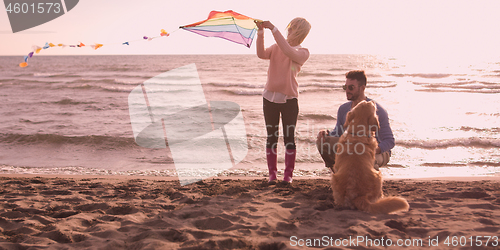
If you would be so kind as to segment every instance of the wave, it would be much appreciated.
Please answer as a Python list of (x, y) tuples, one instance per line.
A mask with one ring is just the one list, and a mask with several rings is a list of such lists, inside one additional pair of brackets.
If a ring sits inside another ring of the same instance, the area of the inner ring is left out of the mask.
[(477, 162), (469, 162), (468, 164), (472, 165), (481, 166), (493, 166), (500, 167), (500, 163), (498, 162), (479, 161), (475, 161)]
[(330, 68), (329, 71), (340, 71), (342, 72), (337, 75), (341, 76), (345, 76), (345, 73), (353, 69), (349, 68), (345, 67), (345, 68), (340, 67), (338, 68)]
[(238, 95), (262, 95), (263, 90), (261, 89), (248, 90), (240, 89), (229, 90), (225, 89), (227, 90), (223, 90), (221, 91), (229, 94)]
[(74, 84), (89, 83), (99, 82), (99, 80), (94, 79), (90, 79), (83, 78), (79, 79), (69, 82), (70, 83)]
[(131, 92), (132, 89), (129, 87), (123, 88), (125, 87), (109, 87), (99, 86), (97, 87), (105, 91), (112, 92)]
[(466, 93), (472, 93), (491, 94), (498, 94), (500, 93), (500, 89), (461, 89), (445, 88), (441, 89), (435, 88), (427, 88), (423, 89), (417, 89), (414, 91), (423, 92), (433, 92), (437, 93), (438, 92), (447, 92)]
[(455, 92), (478, 93), (500, 93), (500, 84), (492, 82), (490, 82), (469, 80), (465, 80), (456, 82), (437, 83), (415, 82), (411, 82), (415, 85), (421, 86), (423, 89), (416, 89), (416, 91), (431, 92)]
[(28, 77), (26, 76), (30, 77), (33, 76), (33, 73), (24, 73), (22, 74), (17, 74), (13, 76), (18, 77)]
[(440, 73), (397, 73), (395, 74), (389, 74), (390, 76), (399, 77), (414, 77), (427, 78), (431, 78), (435, 79), (440, 78), (446, 78), (452, 76), (452, 74)]
[(482, 161), (470, 161), (472, 162), (462, 163), (447, 163), (433, 162), (429, 162), (421, 164), (421, 166), (432, 167), (463, 167), (472, 165), (473, 166), (478, 166), (482, 167), (487, 166), (499, 167), (500, 165), (500, 163), (496, 162)]
[(212, 82), (207, 84), (212, 86), (219, 87), (236, 87), (253, 88), (257, 88), (261, 89), (265, 87), (264, 86), (263, 84), (259, 84), (241, 83), (218, 83)]
[(114, 83), (118, 84), (127, 85), (137, 85), (141, 84), (148, 79), (140, 80), (132, 80), (118, 79), (114, 79)]
[(55, 102), (53, 102), (54, 104), (65, 105), (71, 105), (88, 104), (92, 104), (97, 102), (81, 102), (75, 101), (70, 98), (64, 98), (59, 101)]
[[(132, 91), (132, 87), (108, 86), (95, 86), (87, 84), (80, 84), (82, 85), (70, 86), (65, 85), (61, 86), (59, 86), (55, 89), (74, 89), (89, 90), (98, 89), (109, 92), (128, 92)], [(135, 85), (131, 85), (134, 86), (135, 88)]]
[(496, 85), (499, 83), (497, 82), (491, 81), (493, 82), (487, 81), (489, 82), (485, 81), (479, 81), (480, 84), (489, 85)]
[[(226, 88), (220, 91), (230, 94), (235, 95), (261, 95), (264, 87), (262, 86), (257, 87), (251, 84), (247, 89), (243, 84), (238, 84), (240, 88), (230, 89)], [(299, 93), (311, 92), (318, 91), (324, 91), (324, 88), (342, 90), (343, 86), (338, 84), (314, 83), (306, 83), (301, 85), (299, 88)], [(396, 84), (391, 84), (389, 85), (373, 85), (367, 86), (370, 88), (392, 88), (398, 85)], [(227, 87), (237, 87), (236, 85), (228, 84)], [(112, 90), (115, 91), (117, 90)]]
[(20, 119), (19, 122), (26, 123), (35, 124), (39, 124), (50, 123), (54, 122), (54, 120), (38, 121), (32, 121), (28, 119)]
[[(482, 132), (485, 133), (500, 133), (500, 128), (487, 128), (489, 129), (481, 128), (476, 128), (465, 126), (463, 126), (459, 128), (461, 129), (459, 130), (464, 131)], [(497, 116), (500, 114), (496, 113), (498, 114), (492, 114), (492, 116)]]
[(58, 73), (49, 73), (43, 72), (45, 73), (33, 73), (33, 75), (31, 76), (38, 77), (52, 77), (50, 78), (58, 77), (62, 77), (66, 78), (70, 77), (72, 78), (77, 77), (81, 77), (80, 75), (76, 74)]
[[(132, 85), (126, 84), (118, 85), (112, 86), (114, 85), (105, 85), (106, 83), (102, 85), (96, 85), (88, 84), (94, 81), (90, 81), (86, 83), (82, 82), (77, 85), (67, 85), (69, 84), (62, 85), (58, 85), (54, 87), (46, 85), (37, 85), (42, 88), (62, 90), (66, 89), (89, 90), (100, 90), (108, 92), (129, 92), (137, 85)], [(45, 83), (45, 84), (49, 83), (49, 84), (54, 82), (45, 82), (21, 81), (24, 83)], [(11, 83), (11, 85), (16, 85), (20, 83), (18, 83)], [(57, 103), (60, 104), (65, 104), (66, 100), (61, 103)], [(0, 86), (4, 84), (0, 83)], [(138, 86), (141, 83), (137, 83)], [(113, 79), (111, 82), (114, 81)], [(71, 104), (73, 103), (68, 103)]]
[(400, 140), (396, 141), (396, 145), (409, 148), (437, 149), (442, 149), (452, 147), (468, 147), (487, 148), (491, 148), (500, 147), (500, 139), (490, 138), (486, 138), (472, 137), (470, 138), (459, 138), (440, 140), (404, 140), (406, 141)]
[(68, 87), (68, 88), (79, 89), (90, 89), (94, 87), (92, 86), (87, 84), (83, 84), (81, 85), (72, 87)]
[(47, 85), (48, 84), (60, 83), (63, 81), (59, 81), (55, 79), (12, 79), (12, 81), (8, 82), (12, 85), (19, 85), (34, 84), (38, 87), (43, 87)]
[[(341, 87), (345, 84), (345, 80), (342, 81), (338, 80), (327, 80), (329, 81), (315, 82), (310, 82), (300, 83), (299, 86), (299, 91), (301, 87), (312, 87), (331, 88), (343, 88)], [(326, 82), (328, 83), (325, 83)]]
[(462, 82), (442, 83), (431, 83), (413, 82), (413, 84), (430, 88), (437, 88), (444, 87), (460, 89), (478, 89), (482, 88), (495, 89), (500, 89), (500, 84), (496, 83), (487, 82), (469, 81), (460, 81)]
[[(127, 170), (114, 170), (74, 166), (60, 167), (32, 167), (16, 166), (0, 165), (0, 173), (5, 174), (34, 174), (38, 175), (42, 174), (49, 175), (84, 175), (107, 176), (135, 176), (142, 177), (146, 176), (163, 177), (178, 177), (177, 169), (149, 169)], [(243, 176), (248, 177), (258, 177), (265, 178), (268, 174), (268, 170), (258, 169), (251, 169), (233, 168), (214, 175), (220, 177), (239, 177)], [(326, 177), (330, 176), (330, 170), (326, 168), (319, 169), (294, 169), (294, 175), (304, 177), (317, 177), (321, 176)], [(301, 161), (298, 158), (297, 162), (310, 162), (308, 161)], [(283, 170), (278, 170), (281, 175)]]
[(77, 79), (70, 82), (68, 83), (87, 83), (96, 82), (100, 82), (108, 80), (109, 82), (109, 79), (105, 78), (100, 79), (92, 78), (79, 78), (81, 79)]
[(331, 78), (337, 76), (345, 76), (345, 74), (341, 74), (325, 73), (321, 72), (317, 73), (313, 72), (300, 72), (299, 75), (299, 77), (305, 77), (309, 76), (320, 77)]
[(370, 88), (392, 88), (397, 86), (397, 83), (392, 83), (392, 82), (389, 84), (385, 82), (371, 82), (365, 87)]
[(441, 83), (433, 83), (419, 82), (413, 81), (412, 83), (416, 85), (420, 85), (433, 87), (448, 86), (457, 86), (470, 85), (478, 82), (476, 81), (470, 81), (464, 80), (462, 81), (455, 82)]
[(310, 120), (308, 119), (315, 120), (325, 120), (332, 121), (336, 120), (336, 118), (330, 115), (326, 114), (299, 114), (299, 120)]
[(131, 65), (132, 66), (116, 66), (100, 67), (100, 70), (106, 72), (127, 72), (137, 70), (137, 68), (136, 68)]
[[(301, 81), (299, 84), (299, 88), (309, 87), (328, 88), (337, 88), (341, 89), (345, 84), (345, 80), (341, 80), (331, 79), (325, 80), (309, 79), (306, 81)], [(263, 84), (256, 84), (245, 82), (219, 83), (221, 82), (211, 82), (206, 85), (225, 88), (232, 87), (238, 88), (257, 89), (262, 89), (266, 86)], [(386, 81), (380, 80), (382, 81), (372, 81), (366, 86), (369, 88), (389, 88), (397, 86), (397, 83), (390, 81)]]
[(84, 175), (107, 176), (147, 176), (176, 177), (177, 173), (175, 169), (155, 169), (133, 170), (122, 171), (118, 170), (101, 169), (88, 167), (69, 166), (63, 167), (32, 167), (16, 166), (0, 165), (0, 174), (32, 174), (41, 175)]
[(466, 163), (450, 163), (432, 162), (425, 162), (427, 163), (422, 163), (421, 166), (430, 167), (463, 167), (467, 165)]
[(143, 79), (139, 80), (139, 79), (134, 80), (118, 79), (103, 78), (101, 79), (89, 79), (83, 78), (81, 79), (75, 80), (70, 83), (72, 83), (76, 84), (85, 83), (111, 83), (123, 85), (137, 85), (142, 83), (148, 79)]
[(109, 148), (118, 148), (133, 147), (137, 146), (134, 138), (111, 136), (96, 135), (78, 136), (70, 136), (51, 134), (40, 134), (0, 134), (0, 142), (5, 143), (28, 144), (46, 144), (50, 145), (59, 144), (68, 144), (90, 146), (97, 146)]
[(0, 83), (5, 83), (15, 81), (18, 79), (9, 78), (5, 78), (7, 79), (0, 79)]

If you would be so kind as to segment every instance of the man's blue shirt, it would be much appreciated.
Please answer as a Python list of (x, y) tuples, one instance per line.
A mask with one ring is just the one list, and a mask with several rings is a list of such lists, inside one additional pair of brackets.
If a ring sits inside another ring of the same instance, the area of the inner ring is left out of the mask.
[[(395, 141), (392, 130), (389, 123), (388, 113), (382, 106), (375, 102), (377, 109), (376, 113), (378, 117), (379, 121), (380, 128), (376, 136), (378, 144), (382, 152), (390, 151), (395, 145)], [(330, 136), (340, 137), (345, 130), (344, 126), (346, 119), (347, 114), (351, 109), (352, 101), (348, 101), (350, 102), (345, 103), (339, 107), (337, 117), (337, 122), (335, 128), (330, 132)], [(367, 101), (371, 101), (372, 99), (366, 98)]]

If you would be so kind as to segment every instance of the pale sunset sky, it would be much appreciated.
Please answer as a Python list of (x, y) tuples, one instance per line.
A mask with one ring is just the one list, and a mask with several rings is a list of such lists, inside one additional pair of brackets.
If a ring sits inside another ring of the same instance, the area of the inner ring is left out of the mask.
[[(221, 11), (232, 10), (251, 17), (273, 22), (283, 32), (288, 22), (295, 17), (305, 17), (312, 25), (312, 29), (302, 46), (309, 48), (311, 54), (378, 54), (392, 56), (402, 56), (450, 61), (457, 60), (478, 60), (486, 56), (500, 56), (500, 14), (500, 1), (441, 1), (429, 0), (407, 1), (403, 0), (387, 1), (338, 1), (326, 0), (298, 1), (294, 0), (280, 1), (245, 1), (223, 0), (206, 1), (196, 0), (170, 1), (94, 0), (81, 0), (73, 9), (62, 16), (47, 23), (14, 34), (11, 29), (6, 11), (0, 11), (0, 55), (26, 55), (31, 52), (33, 45), (43, 46), (46, 42), (70, 44), (82, 43), (86, 44), (103, 43), (103, 47), (93, 51), (90, 47), (78, 48), (52, 48), (42, 51), (39, 55), (78, 55), (125, 54), (255, 54), (255, 45), (249, 48), (217, 38), (207, 38), (182, 30), (177, 27), (206, 19), (210, 11), (215, 10)], [(139, 40), (144, 36), (158, 36), (161, 29), (171, 32), (176, 31), (170, 36), (148, 41), (131, 42), (129, 47), (120, 44), (127, 41)], [(271, 45), (273, 40), (268, 30), (266, 36), (266, 45)]]

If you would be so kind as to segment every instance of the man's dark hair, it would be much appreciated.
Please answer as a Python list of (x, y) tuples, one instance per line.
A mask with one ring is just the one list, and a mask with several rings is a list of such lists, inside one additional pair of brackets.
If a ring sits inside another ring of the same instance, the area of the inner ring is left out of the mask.
[(364, 71), (362, 70), (354, 70), (346, 73), (346, 77), (347, 79), (356, 80), (358, 81), (360, 85), (362, 85), (366, 86), (367, 82), (367, 79)]

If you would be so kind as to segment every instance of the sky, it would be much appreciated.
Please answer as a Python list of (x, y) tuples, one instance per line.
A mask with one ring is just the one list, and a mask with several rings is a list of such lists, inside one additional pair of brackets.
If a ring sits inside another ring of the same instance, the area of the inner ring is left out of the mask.
[[(282, 33), (290, 20), (296, 17), (304, 17), (313, 25), (309, 35), (302, 45), (308, 48), (312, 54), (367, 54), (432, 58), (436, 60), (475, 59), (485, 56), (499, 55), (500, 33), (500, 1), (493, 0), (461, 1), (408, 0), (382, 1), (356, 0), (352, 1), (322, 0), (300, 1), (293, 0), (279, 1), (190, 0), (175, 1), (169, 0), (156, 1), (150, 0), (81, 0), (73, 9), (62, 16), (47, 23), (16, 33), (12, 32), (6, 11), (0, 11), (0, 55), (26, 55), (31, 52), (33, 45), (43, 46), (46, 42), (72, 44), (81, 42), (85, 44), (101, 43), (106, 45), (96, 51), (88, 47), (80, 48), (53, 48), (42, 51), (39, 55), (81, 55), (124, 54), (255, 54), (255, 45), (249, 48), (217, 38), (207, 38), (182, 30), (177, 30), (179, 26), (204, 20), (212, 10), (224, 11), (232, 10), (251, 17), (270, 21), (275, 24)], [(144, 36), (157, 36), (162, 28), (173, 33), (168, 37), (164, 37), (150, 41), (139, 41), (126, 46), (120, 44), (126, 41), (139, 40)], [(271, 33), (267, 30), (265, 42), (267, 47), (273, 43)]]

